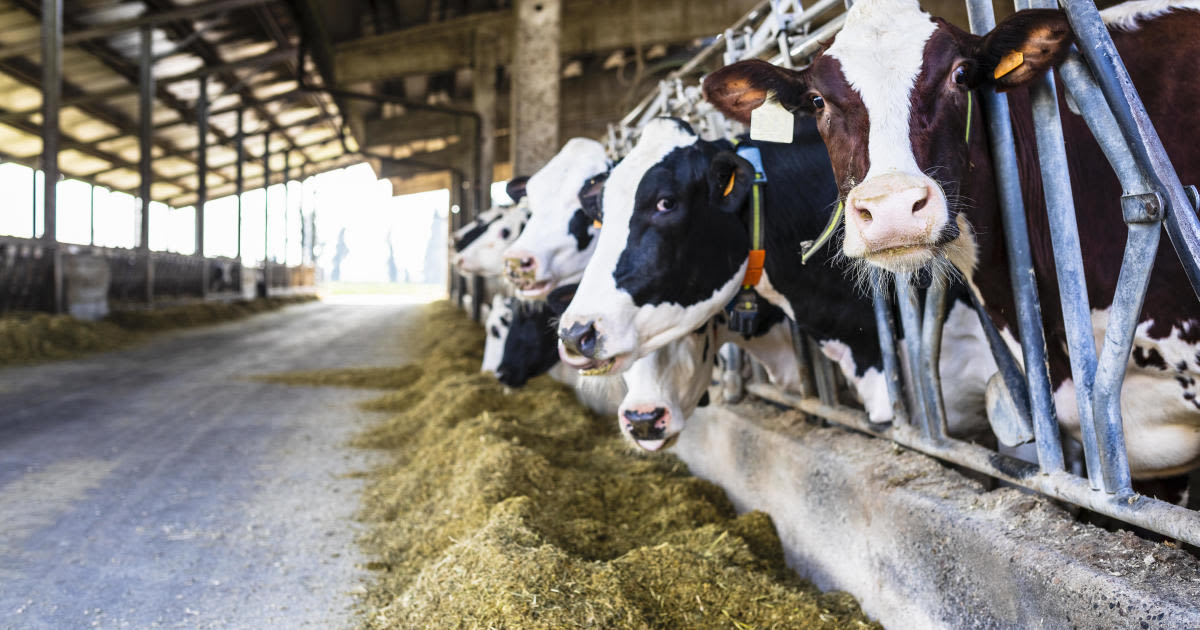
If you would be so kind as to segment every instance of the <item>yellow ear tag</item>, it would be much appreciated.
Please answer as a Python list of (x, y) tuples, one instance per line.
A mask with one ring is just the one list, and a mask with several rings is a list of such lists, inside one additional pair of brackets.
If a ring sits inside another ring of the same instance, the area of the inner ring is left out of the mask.
[(724, 190), (723, 197), (728, 197), (731, 193), (733, 189), (735, 181), (736, 175), (736, 171), (730, 174), (731, 175), (728, 183)]
[(601, 221), (595, 220), (594, 219), (592, 226), (595, 228), (599, 229), (603, 226), (602, 225)]
[(994, 79), (998, 79), (1002, 77), (1023, 64), (1023, 54), (1019, 51), (1012, 51), (1004, 56), (997, 65), (994, 71)]

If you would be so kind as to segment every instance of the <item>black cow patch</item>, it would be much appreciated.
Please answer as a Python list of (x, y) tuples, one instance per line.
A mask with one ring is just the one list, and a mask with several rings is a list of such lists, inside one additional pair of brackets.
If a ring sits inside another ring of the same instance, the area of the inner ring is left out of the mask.
[(577, 249), (581, 251), (585, 250), (591, 243), (593, 236), (590, 231), (593, 221), (584, 212), (582, 209), (578, 209), (572, 216), (569, 223), (568, 230), (569, 234), (575, 238), (577, 245)]
[(483, 222), (476, 220), (473, 227), (454, 242), (454, 248), (455, 252), (460, 252), (487, 232), (488, 228), (496, 221), (500, 219), (502, 215), (498, 215), (489, 221)]
[(501, 362), (496, 370), (497, 380), (510, 387), (521, 387), (530, 379), (546, 372), (558, 362), (557, 337), (553, 321), (554, 315), (552, 311), (541, 305), (521, 305), (514, 310), (508, 335), (505, 341)]
[(1135, 364), (1142, 368), (1151, 367), (1157, 368), (1163, 370), (1169, 370), (1168, 366), (1165, 360), (1157, 350), (1152, 348), (1148, 350), (1141, 347), (1135, 347), (1132, 354)]

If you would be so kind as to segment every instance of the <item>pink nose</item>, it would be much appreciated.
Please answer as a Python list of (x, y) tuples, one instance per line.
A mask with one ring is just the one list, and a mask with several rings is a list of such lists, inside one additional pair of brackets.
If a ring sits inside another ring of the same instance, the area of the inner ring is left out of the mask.
[(669, 437), (668, 433), (671, 417), (671, 411), (665, 407), (648, 404), (646, 405), (635, 405), (621, 409), (621, 421), (623, 428), (635, 441), (641, 447), (651, 451), (656, 451), (663, 447)]
[(524, 276), (528, 276), (536, 272), (539, 266), (537, 257), (533, 253), (521, 250), (509, 251), (505, 256), (505, 264), (508, 275), (514, 279)]
[(847, 251), (847, 255), (863, 255), (902, 247), (930, 245), (937, 235), (937, 228), (946, 221), (946, 211), (939, 194), (927, 178), (895, 173), (870, 178), (852, 190), (847, 199), (847, 229), (857, 233), (847, 235), (847, 241), (861, 241), (862, 252)]

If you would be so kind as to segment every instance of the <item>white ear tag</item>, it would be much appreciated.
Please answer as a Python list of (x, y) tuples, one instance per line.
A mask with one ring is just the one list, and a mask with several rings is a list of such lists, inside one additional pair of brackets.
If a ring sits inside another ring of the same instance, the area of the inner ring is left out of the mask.
[(794, 115), (773, 99), (767, 99), (757, 108), (751, 112), (750, 136), (751, 140), (781, 143), (791, 143), (793, 139)]

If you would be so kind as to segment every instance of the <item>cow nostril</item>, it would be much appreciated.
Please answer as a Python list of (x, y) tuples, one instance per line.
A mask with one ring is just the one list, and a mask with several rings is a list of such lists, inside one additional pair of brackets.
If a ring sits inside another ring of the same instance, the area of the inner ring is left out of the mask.
[(521, 268), (527, 270), (531, 269), (535, 267), (535, 259), (531, 258), (522, 258), (519, 262)]
[(915, 214), (921, 211), (927, 205), (928, 197), (924, 197), (913, 204), (912, 209), (912, 213)]
[(593, 321), (585, 324), (572, 324), (569, 329), (562, 329), (559, 336), (565, 347), (571, 352), (591, 359), (595, 358), (597, 337)]
[(860, 217), (862, 221), (868, 223), (872, 221), (873, 217), (871, 213), (868, 209), (863, 208), (859, 208), (858, 211)]

